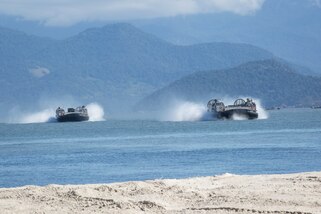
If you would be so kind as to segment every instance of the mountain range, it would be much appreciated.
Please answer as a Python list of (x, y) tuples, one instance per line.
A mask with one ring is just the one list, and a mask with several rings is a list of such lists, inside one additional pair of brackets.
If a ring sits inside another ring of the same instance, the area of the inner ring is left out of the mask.
[(33, 36), (3, 28), (0, 29), (0, 61), (1, 65), (0, 72), (0, 91), (0, 106), (4, 113), (14, 107), (29, 109), (34, 109), (37, 103), (53, 100), (68, 100), (72, 98), (81, 104), (95, 101), (101, 103), (108, 112), (127, 111), (139, 100), (158, 89), (165, 86), (173, 81), (199, 70), (222, 69), (236, 66), (249, 61), (273, 58), (273, 54), (263, 49), (248, 44), (218, 43), (210, 43), (186, 46), (174, 45), (142, 31), (128, 24), (114, 24), (99, 28), (89, 29), (65, 40), (55, 40)]
[(296, 72), (292, 67), (287, 64), (273, 59), (245, 63), (233, 68), (218, 70), (213, 70), (196, 72), (172, 83), (166, 87), (156, 91), (152, 94), (141, 101), (137, 108), (141, 110), (157, 110), (167, 105), (170, 100), (178, 99), (187, 101), (200, 102), (206, 104), (208, 100), (215, 98), (218, 99), (235, 99), (241, 97), (252, 97), (260, 100), (264, 106), (270, 107), (277, 106), (300, 106), (305, 107), (315, 104), (321, 105), (321, 78), (302, 75)]
[(252, 44), (270, 51), (276, 55), (291, 62), (302, 65), (311, 69), (316, 73), (321, 74), (321, 21), (321, 10), (320, 1), (316, 0), (265, 0), (262, 8), (251, 15), (242, 16), (230, 13), (223, 13), (203, 14), (146, 20), (136, 21), (135, 25), (147, 32), (154, 34), (167, 41), (177, 44), (192, 44), (208, 42), (231, 42)]
[[(263, 6), (254, 13), (245, 15), (239, 15), (227, 12), (222, 12), (203, 14), (176, 16), (165, 18), (134, 20), (126, 21), (143, 30), (176, 45), (187, 45), (214, 42), (241, 43), (251, 44), (265, 49), (284, 59), (293, 63), (302, 65), (311, 69), (317, 74), (321, 76), (321, 64), (320, 60), (321, 56), (321, 21), (321, 5), (319, 0), (264, 0)], [(65, 39), (75, 35), (91, 27), (100, 27), (106, 25), (108, 22), (94, 20), (81, 22), (72, 26), (51, 26), (45, 25), (41, 22), (31, 21), (26, 20), (12, 16), (0, 15), (0, 25), (19, 30), (35, 35), (61, 39)]]

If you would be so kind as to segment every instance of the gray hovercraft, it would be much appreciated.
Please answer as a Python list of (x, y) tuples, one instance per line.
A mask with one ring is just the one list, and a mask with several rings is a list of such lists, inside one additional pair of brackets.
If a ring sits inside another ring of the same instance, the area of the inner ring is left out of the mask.
[(232, 119), (234, 115), (235, 116), (238, 116), (243, 117), (247, 119), (257, 119), (258, 117), (258, 113), (256, 109), (256, 104), (252, 101), (253, 100), (248, 98), (246, 101), (242, 99), (238, 99), (233, 103), (235, 104), (226, 106), (225, 107), (224, 103), (216, 99), (213, 99), (209, 101), (207, 105), (208, 111), (209, 112), (211, 113), (219, 119)]
[(66, 113), (63, 108), (58, 107), (56, 111), (56, 117), (58, 122), (75, 122), (88, 121), (89, 119), (88, 113), (86, 108), (84, 107), (86, 106), (80, 106), (82, 107), (72, 108), (68, 108)]

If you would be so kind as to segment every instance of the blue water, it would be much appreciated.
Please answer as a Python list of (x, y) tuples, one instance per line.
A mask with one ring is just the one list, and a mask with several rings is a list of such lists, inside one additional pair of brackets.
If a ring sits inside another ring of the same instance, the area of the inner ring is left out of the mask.
[(183, 178), (187, 177), (213, 175), (225, 173), (248, 174), (288, 173), (321, 170), (321, 110), (305, 109), (286, 109), (277, 111), (270, 111), (268, 119), (262, 120), (177, 122), (139, 121), (114, 121), (71, 123), (6, 124), (0, 124), (0, 187), (10, 187), (26, 185), (67, 184), (102, 183), (163, 178)]

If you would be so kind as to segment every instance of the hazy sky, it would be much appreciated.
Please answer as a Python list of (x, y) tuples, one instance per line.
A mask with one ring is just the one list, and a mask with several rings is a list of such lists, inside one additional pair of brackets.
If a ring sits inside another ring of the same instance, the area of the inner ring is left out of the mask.
[(20, 17), (26, 20), (39, 21), (45, 25), (58, 26), (66, 26), (85, 21), (118, 21), (134, 19), (151, 18), (204, 13), (221, 12), (230, 12), (242, 15), (251, 14), (260, 9), (265, 0), (27, 0), (0, 0), (0, 14)]

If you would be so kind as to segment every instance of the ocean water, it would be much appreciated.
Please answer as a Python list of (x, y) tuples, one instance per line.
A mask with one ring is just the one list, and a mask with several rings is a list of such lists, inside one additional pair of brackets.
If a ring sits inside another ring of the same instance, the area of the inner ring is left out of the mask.
[(170, 178), (182, 178), (200, 176), (216, 175), (225, 173), (242, 174), (256, 174), (289, 173), (321, 170), (321, 109), (284, 109), (269, 112), (269, 119), (259, 120), (232, 120), (216, 121), (168, 122), (136, 120), (126, 121), (109, 120), (98, 122), (66, 123), (1, 124), (0, 125), (0, 187), (12, 187), (26, 185), (67, 184), (105, 183), (135, 180)]

